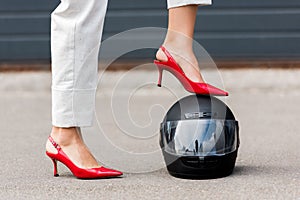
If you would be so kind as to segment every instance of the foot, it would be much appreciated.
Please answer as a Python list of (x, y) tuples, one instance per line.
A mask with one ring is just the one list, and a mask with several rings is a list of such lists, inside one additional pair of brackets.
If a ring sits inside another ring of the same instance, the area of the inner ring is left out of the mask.
[[(202, 77), (199, 68), (198, 62), (196, 58), (192, 49), (186, 49), (182, 47), (177, 47), (176, 44), (166, 44), (166, 43), (162, 45), (169, 51), (169, 52), (174, 59), (181, 68), (185, 74), (191, 81), (196, 82), (203, 83), (205, 82)], [(160, 61), (167, 61), (167, 57), (161, 49), (159, 49), (156, 54), (156, 59)]]
[[(84, 169), (100, 167), (100, 166), (90, 151), (85, 144), (81, 135), (80, 128), (61, 128), (53, 127), (51, 134), (50, 134), (53, 139), (58, 143), (63, 151), (76, 166)], [(46, 151), (53, 153), (57, 153), (57, 151), (52, 144), (48, 140), (46, 144)]]

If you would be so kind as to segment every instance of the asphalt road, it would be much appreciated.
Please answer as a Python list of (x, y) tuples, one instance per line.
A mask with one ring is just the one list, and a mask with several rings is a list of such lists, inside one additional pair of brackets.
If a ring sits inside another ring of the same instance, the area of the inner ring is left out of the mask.
[[(125, 72), (106, 72), (101, 78), (101, 84), (98, 88), (94, 127), (83, 129), (85, 139), (89, 146), (102, 164), (125, 171), (123, 178), (94, 180), (80, 180), (73, 177), (69, 170), (61, 164), (59, 165), (60, 177), (52, 177), (52, 163), (45, 155), (44, 146), (51, 127), (51, 118), (50, 73), (44, 72), (4, 73), (0, 74), (0, 132), (1, 136), (0, 143), (1, 154), (0, 159), (0, 199), (144, 199), (286, 199), (300, 200), (300, 92), (300, 70), (276, 70), (221, 70), (226, 89), (231, 93), (225, 100), (234, 112), (240, 123), (241, 128), (240, 133), (241, 143), (234, 173), (229, 177), (211, 180), (184, 180), (171, 177), (165, 169), (159, 147), (157, 134), (159, 123), (162, 119), (165, 111), (180, 97), (187, 95), (177, 81), (167, 74), (164, 78), (165, 88), (159, 88), (155, 87), (157, 72), (142, 70)], [(207, 78), (215, 73), (207, 72)], [(216, 85), (221, 82), (216, 81)]]

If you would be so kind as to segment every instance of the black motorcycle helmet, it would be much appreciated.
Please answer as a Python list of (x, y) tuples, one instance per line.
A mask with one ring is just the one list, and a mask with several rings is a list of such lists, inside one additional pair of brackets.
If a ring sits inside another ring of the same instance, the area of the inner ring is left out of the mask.
[(234, 168), (239, 146), (239, 126), (232, 112), (227, 105), (220, 100), (212, 96), (192, 95), (183, 98), (178, 101), (170, 108), (161, 124), (160, 131), (160, 144), (168, 172), (173, 176), (181, 178), (198, 179), (202, 179), (217, 178), (227, 176), (231, 174)]

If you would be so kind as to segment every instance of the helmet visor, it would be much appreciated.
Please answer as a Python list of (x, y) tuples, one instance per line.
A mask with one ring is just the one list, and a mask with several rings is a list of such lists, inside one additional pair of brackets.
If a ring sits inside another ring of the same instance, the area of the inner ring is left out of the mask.
[(184, 156), (201, 156), (224, 155), (230, 153), (236, 150), (238, 140), (237, 136), (238, 130), (238, 122), (234, 120), (203, 119), (199, 120), (198, 119), (194, 120), (169, 121), (161, 124), (161, 141), (164, 147), (164, 150), (169, 153)]

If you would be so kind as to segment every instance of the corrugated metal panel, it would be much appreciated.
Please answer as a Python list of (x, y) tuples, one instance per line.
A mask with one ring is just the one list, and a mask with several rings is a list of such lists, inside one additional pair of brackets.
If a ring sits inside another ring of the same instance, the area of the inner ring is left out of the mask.
[(25, 0), (27, 1), (19, 0), (10, 0), (8, 1), (0, 1), (0, 60), (23, 59), (49, 59), (50, 55), (49, 38), (49, 31), (50, 25), (49, 21), (50, 15), (50, 11), (54, 9), (58, 3), (58, 1), (52, 0)]
[[(300, 57), (300, 51), (299, 45), (300, 41), (300, 0), (289, 0), (285, 1), (279, 0), (215, 0), (213, 6), (200, 8), (197, 21), (195, 37), (214, 57), (225, 58), (246, 58), (261, 57), (265, 58), (280, 57)], [(49, 59), (50, 55), (49, 39), (50, 21), (50, 14), (59, 2), (58, 0), (28, 0), (24, 2), (23, 0), (0, 1), (0, 60), (21, 59)], [(135, 0), (110, 0), (106, 21), (104, 33), (104, 39), (112, 35), (131, 28), (148, 27), (166, 27), (167, 23), (167, 11), (165, 10), (166, 4), (165, 0), (153, 0), (149, 1)], [(130, 56), (147, 57), (144, 53), (135, 53)]]

